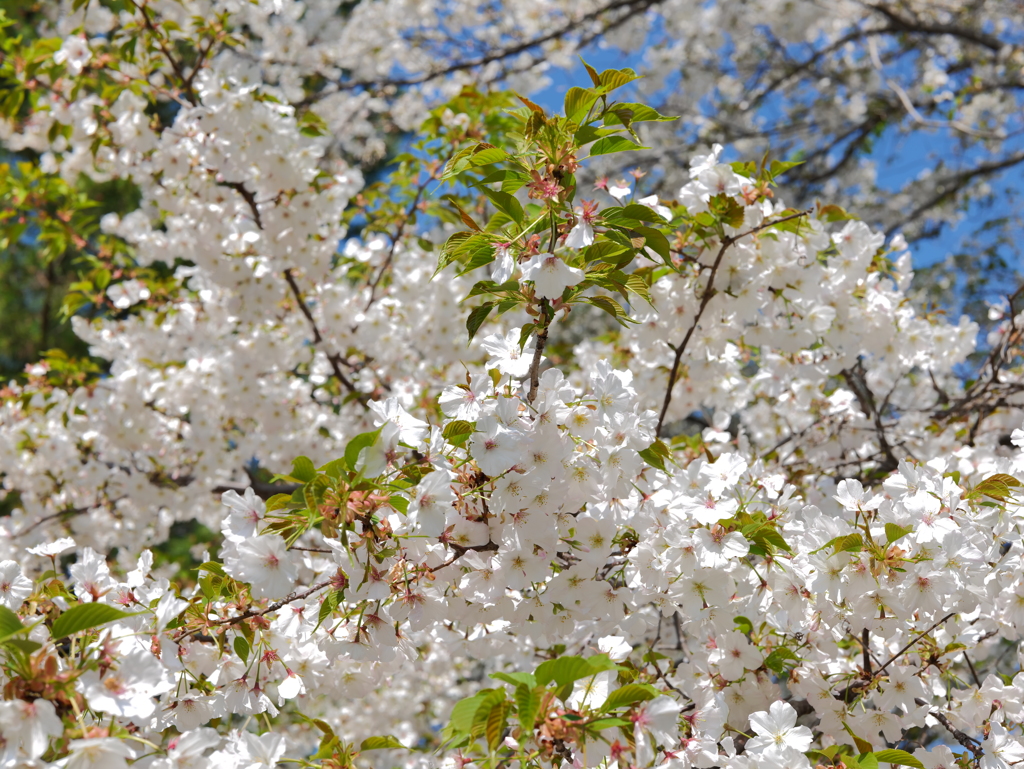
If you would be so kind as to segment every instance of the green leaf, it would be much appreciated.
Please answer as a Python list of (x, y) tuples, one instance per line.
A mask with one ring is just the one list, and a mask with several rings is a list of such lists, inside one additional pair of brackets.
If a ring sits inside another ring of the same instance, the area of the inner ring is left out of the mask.
[(41, 644), (26, 638), (12, 637), (1, 642), (6, 646), (14, 647), (26, 654), (32, 654), (43, 647)]
[(538, 685), (545, 686), (553, 682), (560, 687), (607, 670), (622, 670), (605, 654), (597, 654), (585, 660), (582, 656), (563, 656), (550, 659), (540, 665), (535, 673)]
[(671, 246), (666, 236), (660, 231), (651, 227), (645, 226), (640, 226), (635, 228), (645, 239), (645, 245), (664, 259), (666, 263), (671, 263)]
[(575, 123), (582, 123), (588, 112), (600, 96), (597, 92), (592, 89), (576, 87), (571, 87), (567, 92), (564, 101), (564, 106), (565, 116), (571, 121)]
[(793, 168), (803, 164), (803, 161), (784, 161), (774, 160), (770, 162), (769, 172), (772, 178), (782, 174)]
[(375, 444), (379, 438), (383, 425), (375, 431), (360, 434), (351, 439), (346, 446), (344, 456), (345, 460), (349, 467), (355, 468), (361, 452)]
[(56, 641), (80, 631), (93, 628), (113, 621), (135, 616), (139, 613), (128, 613), (103, 603), (87, 603), (74, 606), (63, 613), (54, 621), (51, 631), (52, 639)]
[(885, 530), (887, 541), (890, 545), (903, 537), (913, 532), (913, 527), (903, 527), (890, 522), (885, 524)]
[(247, 663), (250, 652), (250, 646), (247, 640), (241, 636), (236, 636), (233, 642), (233, 648), (235, 652), (245, 665)]
[(752, 622), (744, 616), (736, 616), (733, 621), (739, 631), (747, 636), (752, 632), (753, 628)]
[(4, 641), (14, 635), (27, 630), (16, 613), (10, 609), (4, 606), (0, 606), (0, 642)]
[(616, 89), (636, 80), (640, 77), (633, 69), (626, 68), (621, 70), (615, 69), (611, 69), (601, 72), (599, 76), (599, 83), (606, 92)]
[(587, 247), (583, 253), (584, 261), (588, 263), (596, 261), (610, 263), (620, 266), (621, 259), (621, 255), (628, 254), (626, 263), (632, 261), (633, 255), (626, 247), (613, 241), (602, 239)]
[(524, 217), (523, 208), (517, 199), (513, 196), (505, 192), (492, 190), (485, 186), (478, 187), (484, 195), (489, 198), (498, 210), (505, 214), (518, 225), (522, 226)]
[(829, 204), (821, 207), (817, 213), (817, 217), (821, 220), (832, 222), (844, 221), (854, 219), (855, 217), (846, 212), (841, 206)]
[(384, 735), (380, 736), (373, 736), (365, 739), (361, 742), (359, 750), (362, 752), (381, 749), (408, 749), (396, 738), (390, 735)]
[(593, 675), (600, 671), (594, 668), (588, 660), (578, 656), (568, 656), (546, 661), (536, 668), (535, 674), (538, 684), (544, 686), (551, 682), (562, 685)]
[(224, 578), (209, 574), (201, 575), (198, 581), (203, 596), (209, 601), (213, 601), (220, 597), (224, 582)]
[(467, 146), (455, 154), (446, 164), (440, 179), (443, 182), (453, 178), (463, 171), (468, 165), (468, 159), (473, 152), (475, 148), (474, 146)]
[(487, 302), (473, 309), (468, 318), (466, 325), (470, 341), (475, 335), (490, 313), (497, 304), (493, 302)]
[(273, 512), (277, 510), (288, 508), (290, 506), (292, 495), (279, 493), (267, 500), (266, 505), (267, 512)]
[(744, 207), (731, 196), (721, 193), (710, 198), (708, 202), (711, 212), (721, 221), (734, 229), (740, 227), (744, 221)]
[(579, 147), (595, 141), (602, 137), (614, 135), (618, 129), (612, 128), (602, 128), (589, 125), (586, 125), (579, 128), (574, 135), (575, 142)]
[(462, 420), (456, 420), (445, 425), (442, 434), (445, 439), (455, 446), (462, 446), (476, 430), (475, 423)]
[(742, 535), (751, 542), (759, 545), (765, 550), (769, 552), (774, 549), (780, 549), (791, 553), (791, 548), (778, 531), (770, 525), (756, 524), (745, 525), (741, 530)]
[(656, 688), (648, 684), (628, 684), (611, 692), (599, 710), (603, 712), (608, 712), (617, 708), (633, 704), (637, 702), (650, 700), (656, 698), (660, 693)]
[(846, 552), (856, 553), (861, 552), (864, 548), (864, 542), (862, 536), (858, 533), (854, 532), (838, 539), (833, 546), (833, 553)]
[(595, 86), (600, 86), (601, 84), (600, 76), (594, 68), (590, 65), (580, 56), (580, 60)]
[(656, 441), (646, 448), (638, 452), (640, 457), (645, 461), (645, 463), (662, 471), (667, 472), (665, 462), (666, 456), (655, 447), (658, 443), (667, 450), (667, 446), (660, 441)]
[(290, 476), (303, 483), (307, 483), (313, 480), (316, 476), (316, 471), (313, 462), (307, 457), (303, 456), (299, 456), (292, 461), (292, 470)]
[(649, 148), (639, 146), (623, 136), (610, 136), (597, 140), (592, 146), (589, 153), (590, 157), (620, 152)]
[(484, 732), (489, 750), (493, 752), (502, 741), (507, 721), (507, 702), (503, 700), (493, 704), (486, 714)]
[(531, 688), (537, 686), (536, 678), (533, 674), (522, 672), (514, 672), (510, 673), (501, 671), (490, 674), (491, 678), (505, 682), (517, 687), (520, 685), (525, 685)]
[(632, 203), (620, 209), (621, 215), (630, 219), (643, 222), (662, 223), (666, 221), (662, 216), (648, 206), (636, 203)]
[(981, 494), (1000, 501), (1005, 501), (1010, 496), (1012, 488), (1023, 486), (1022, 482), (1010, 475), (1001, 473), (995, 474), (981, 481), (972, 491), (976, 494)]
[(515, 693), (515, 699), (517, 711), (517, 717), (522, 730), (520, 738), (521, 742), (531, 738), (540, 706), (540, 697), (535, 687), (523, 683), (517, 686)]
[(632, 103), (624, 102), (615, 105), (615, 111), (611, 112), (606, 115), (606, 122), (613, 122), (607, 118), (613, 114), (617, 116), (617, 112), (624, 109), (628, 110), (632, 113), (630, 119), (630, 123), (647, 122), (669, 122), (678, 120), (678, 117), (668, 116), (662, 115), (651, 107), (640, 103)]
[[(342, 457), (331, 461), (319, 468), (318, 472), (322, 473), (332, 480), (337, 480), (345, 473), (350, 470)], [(270, 509), (270, 502), (273, 498), (267, 502), (268, 510)]]
[(784, 647), (780, 647), (773, 650), (765, 659), (763, 664), (768, 668), (781, 675), (785, 673), (788, 669), (795, 667), (799, 664), (800, 660), (793, 652)]
[(503, 150), (488, 144), (482, 144), (477, 146), (469, 157), (468, 162), (468, 167), (478, 167), (506, 160), (510, 156)]
[(223, 567), (220, 563), (213, 561), (206, 561), (197, 568), (201, 571), (206, 571), (219, 576), (223, 577), (227, 576)]
[(887, 750), (877, 751), (873, 754), (877, 761), (896, 765), (909, 766), (915, 769), (924, 769), (923, 763), (908, 752), (896, 749), (885, 749)]
[(460, 254), (462, 265), (458, 275), (463, 275), (488, 264), (492, 262), (496, 255), (496, 250), (492, 243), (481, 236), (467, 241), (467, 246)]
[(453, 736), (460, 735), (467, 735), (471, 733), (477, 712), (485, 705), (489, 711), (490, 705), (487, 698), (493, 698), (491, 702), (498, 697), (505, 699), (504, 691), (499, 689), (484, 689), (476, 694), (461, 700), (453, 707), (448, 726), (448, 730)]
[[(609, 314), (623, 326), (627, 326), (630, 318), (624, 309), (612, 298), (600, 295), (595, 296), (586, 297), (580, 301), (598, 308)], [(660, 468), (664, 470), (664, 466)]]

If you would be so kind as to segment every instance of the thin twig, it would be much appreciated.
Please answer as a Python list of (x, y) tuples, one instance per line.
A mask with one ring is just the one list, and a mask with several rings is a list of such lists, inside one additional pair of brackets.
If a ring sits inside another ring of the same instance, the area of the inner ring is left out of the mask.
[(963, 653), (963, 656), (970, 670), (974, 683), (981, 689), (982, 684), (977, 673), (973, 664), (970, 659), (965, 650)]
[(868, 677), (872, 676), (871, 662), (870, 657), (870, 644), (869, 631), (866, 627), (862, 629), (861, 641), (863, 662), (862, 663), (865, 672)]
[(144, 26), (156, 37), (158, 47), (165, 57), (184, 88), (183, 93), (192, 106), (198, 105), (198, 101), (191, 87), (191, 77), (186, 77), (180, 63), (172, 55), (167, 48), (162, 35), (156, 28), (149, 16), (145, 3), (141, 4), (135, 0), (131, 0), (133, 6), (138, 9), (143, 18)]
[[(248, 619), (266, 615), (296, 601), (305, 599), (326, 587), (330, 586), (334, 581), (333, 577), (316, 584), (304, 591), (292, 594), (283, 599), (279, 600), (260, 610), (249, 609), (236, 616), (210, 621), (206, 626), (228, 626), (240, 623)], [(183, 635), (185, 636), (195, 632), (203, 628), (196, 628)]]
[(434, 174), (427, 174), (426, 179), (418, 186), (411, 204), (398, 224), (388, 253), (376, 277), (370, 285), (370, 296), (364, 309), (364, 313), (369, 310), (376, 300), (376, 291), (393, 260), (396, 248), (403, 234), (408, 223), (413, 216), (423, 194), (430, 182), (434, 180)]
[(876, 676), (880, 674), (891, 664), (895, 661), (920, 640), (931, 632), (936, 628), (950, 619), (957, 613), (953, 612), (947, 615), (936, 622), (926, 630), (919, 634), (899, 651), (895, 654), (876, 671)]
[(772, 221), (763, 223), (738, 235), (724, 237), (720, 248), (712, 264), (707, 284), (704, 289), (699, 307), (693, 322), (679, 345), (672, 348), (675, 353), (673, 363), (670, 371), (668, 384), (657, 424), (656, 435), (660, 437), (665, 419), (672, 397), (672, 391), (676, 382), (676, 378), (682, 357), (693, 334), (700, 322), (702, 315), (711, 299), (715, 294), (714, 281), (718, 270), (726, 252), (730, 246), (746, 237), (769, 227), (809, 215), (813, 210), (809, 209)]
[(263, 227), (262, 219), (254, 193), (248, 190), (242, 182), (236, 182), (222, 181), (218, 185), (233, 189), (239, 193), (248, 205), (258, 228), (262, 231)]
[(541, 299), (541, 315), (543, 319), (543, 325), (538, 329), (534, 353), (529, 372), (530, 386), (528, 394), (528, 401), (533, 404), (539, 384), (539, 372), (542, 356), (546, 345), (551, 318), (549, 314), (550, 310), (550, 305), (547, 299)]
[[(934, 718), (945, 728), (950, 732), (959, 744), (973, 753), (976, 759), (981, 758), (984, 754), (980, 741), (975, 739), (953, 726), (949, 720), (939, 710), (930, 710), (929, 714)], [(920, 698), (915, 698), (914, 702), (919, 706), (927, 707), (928, 703), (924, 700)]]
[[(282, 272), (295, 298), (300, 310), (310, 324), (313, 335), (313, 344), (318, 345), (323, 341), (323, 337), (310, 310), (305, 301), (290, 267)], [(341, 369), (341, 356), (337, 353), (328, 353), (327, 358), (332, 368), (333, 373), (340, 383), (365, 406), (366, 400), (366, 394), (358, 391)]]
[(899, 462), (887, 437), (881, 418), (880, 410), (876, 406), (874, 395), (868, 386), (863, 371), (863, 364), (859, 359), (856, 366), (842, 370), (840, 374), (846, 381), (856, 398), (864, 415), (873, 422), (881, 453), (885, 456), (885, 461), (878, 467), (878, 473), (884, 475), (898, 467)]
[(491, 63), (510, 58), (555, 40), (562, 40), (576, 28), (597, 20), (606, 14), (622, 9), (627, 10), (620, 18), (602, 25), (599, 35), (622, 24), (624, 20), (661, 4), (665, 0), (615, 0), (606, 5), (539, 36), (489, 53), (474, 59), (460, 61), (432, 71), (404, 78), (374, 79), (335, 83), (333, 88), (309, 96), (292, 106), (304, 106), (337, 92), (359, 88), (376, 88), (401, 87), (419, 85), (460, 72), (479, 68)]

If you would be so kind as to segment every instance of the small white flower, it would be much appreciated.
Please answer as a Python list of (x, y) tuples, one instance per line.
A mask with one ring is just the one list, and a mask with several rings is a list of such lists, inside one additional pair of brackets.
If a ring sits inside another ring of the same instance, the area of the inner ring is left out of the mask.
[(23, 602), (33, 592), (33, 583), (24, 576), (19, 565), (15, 561), (8, 560), (0, 562), (0, 604), (12, 610), (20, 608)]
[(34, 555), (46, 557), (54, 557), (63, 553), (76, 547), (75, 541), (69, 537), (64, 537), (47, 544), (43, 544), (32, 548), (27, 549), (27, 552)]
[(250, 583), (252, 593), (255, 598), (281, 598), (291, 591), (298, 573), (298, 568), (288, 551), (286, 542), (281, 536), (274, 534), (255, 537), (238, 543), (236, 549), (238, 555), (224, 558), (224, 569), (234, 578)]
[(594, 241), (594, 232), (592, 227), (585, 219), (580, 219), (567, 236), (565, 242), (566, 246), (573, 249), (580, 249), (592, 245)]
[(620, 202), (631, 193), (631, 189), (626, 181), (615, 182), (609, 183), (607, 190), (610, 195)]
[(54, 62), (58, 64), (66, 63), (68, 71), (73, 75), (79, 75), (91, 57), (91, 52), (88, 42), (84, 36), (74, 35), (65, 40), (61, 47), (54, 55)]
[(86, 671), (79, 679), (79, 685), (90, 707), (94, 710), (128, 718), (149, 718), (157, 707), (153, 698), (171, 690), (174, 686), (160, 662), (149, 652), (137, 649), (121, 658), (116, 669), (107, 670), (102, 676), (95, 670)]
[(777, 701), (770, 706), (769, 712), (761, 711), (754, 713), (750, 716), (750, 726), (757, 735), (747, 743), (747, 750), (756, 756), (759, 752), (770, 762), (782, 765), (799, 761), (804, 751), (808, 750), (813, 738), (812, 732), (805, 726), (796, 726), (797, 714), (794, 708), (787, 702)]
[(550, 253), (541, 253), (533, 257), (523, 265), (523, 278), (534, 282), (535, 290), (538, 297), (549, 299), (556, 299), (561, 297), (565, 288), (576, 285), (584, 280), (585, 275), (582, 270), (568, 266), (561, 258)]

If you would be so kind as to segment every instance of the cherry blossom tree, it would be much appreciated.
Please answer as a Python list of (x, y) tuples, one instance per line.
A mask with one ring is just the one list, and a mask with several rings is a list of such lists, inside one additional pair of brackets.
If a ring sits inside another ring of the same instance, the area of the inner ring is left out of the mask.
[[(633, 69), (590, 67), (556, 112), (484, 82), (501, 77), (523, 92), (540, 64), (599, 37), (622, 44), (662, 32), (650, 56), (678, 56), (711, 9), (626, 1), (600, 6), (437, 7), (428, 18), (395, 4), (129, 3), (72, 3), (21, 36), (8, 24), (3, 42), (3, 143), (28, 157), (4, 182), (20, 209), (4, 219), (7, 235), (89, 255), (63, 306), (89, 357), (51, 351), (0, 393), (0, 471), (9, 514), (0, 519), (0, 762), (11, 767), (367, 766), (763, 767), (1006, 767), (1024, 760), (1020, 627), (1024, 621), (1021, 323), (1012, 300), (992, 308), (988, 330), (915, 303), (908, 240), (856, 219), (846, 163), (828, 201), (808, 202), (821, 158), (727, 161), (721, 144), (647, 165), (630, 180), (602, 179), (607, 169), (647, 163), (643, 141), (706, 131), (692, 112), (683, 121), (646, 103)], [(897, 64), (889, 40), (1007, 40), (992, 77), (1013, 76), (1015, 26), (909, 6), (836, 8), (858, 37), (796, 6), (780, 16), (825, 52), (786, 78), (867, 49), (871, 67), (932, 67), (919, 57)], [(388, 121), (416, 135), (383, 178), (368, 181), (355, 161), (381, 156)], [(945, 118), (963, 135), (981, 132), (978, 113)], [(919, 98), (890, 76), (897, 100)], [(1013, 129), (1010, 112), (983, 130)], [(911, 100), (913, 120), (938, 119)], [(953, 101), (968, 112), (974, 90)]]

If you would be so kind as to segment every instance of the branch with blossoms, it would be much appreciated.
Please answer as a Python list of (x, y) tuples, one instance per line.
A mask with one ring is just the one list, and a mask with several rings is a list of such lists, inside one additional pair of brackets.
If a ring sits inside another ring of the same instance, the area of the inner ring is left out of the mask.
[[(467, 90), (435, 111), (389, 182), (356, 193), (360, 181), (323, 157), (328, 120), (292, 111), (205, 38), (191, 42), (148, 5), (133, 91), (107, 67), (124, 33), (39, 46), (49, 84), (64, 95), (21, 126), (70, 171), (91, 166), (139, 180), (140, 210), (102, 225), (142, 262), (182, 255), (159, 305), (75, 324), (112, 373), (76, 390), (43, 381), (11, 386), (0, 411), (4, 488), (26, 490), (2, 525), (11, 558), (0, 563), (0, 663), (5, 683), (0, 722), (5, 755), (23, 763), (246, 767), (290, 761), (322, 769), (420, 761), (405, 749), (411, 739), (457, 764), (672, 769), (702, 766), (866, 769), (952, 765), (939, 738), (969, 746), (959, 763), (1020, 761), (1023, 714), (1012, 641), (1024, 620), (1019, 554), (1021, 457), (978, 436), (973, 447), (918, 408), (938, 391), (963, 396), (955, 371), (969, 347), (938, 314), (918, 315), (906, 295), (907, 267), (890, 258), (880, 235), (835, 206), (790, 210), (772, 185), (790, 163), (721, 163), (721, 147), (694, 159), (674, 199), (633, 194), (644, 176), (597, 186), (594, 200), (578, 200), (584, 171), (641, 147), (641, 135), (668, 119), (644, 103), (618, 100), (636, 76), (630, 69), (591, 70), (555, 115), (526, 98)], [(309, 395), (309, 386), (337, 379), (354, 395), (368, 348), (387, 383), (360, 409)], [(211, 528), (176, 574), (183, 538), (150, 553), (143, 549), (191, 517)], [(295, 20), (289, 7), (246, 6), (243, 25), (271, 39)], [(885, 462), (875, 430), (882, 414), (889, 447), (907, 458), (870, 488), (843, 472)], [(49, 534), (93, 486), (122, 495), (110, 509)], [(168, 105), (158, 74), (198, 97), (195, 106), (182, 96), (170, 130), (152, 116)], [(255, 457), (246, 488), (225, 489), (238, 457)], [(291, 468), (260, 484), (255, 468), (293, 456)], [(695, 413), (696, 434), (668, 436), (667, 424)], [(96, 147), (77, 129), (79, 117), (103, 121)], [(1002, 404), (987, 417), (1008, 429), (1023, 416)], [(456, 303), (465, 302), (466, 337), (450, 323)], [(428, 194), (435, 175), (450, 183), (448, 198)], [(787, 435), (793, 458), (765, 450)], [(346, 224), (366, 225), (337, 252)], [(134, 307), (129, 285), (110, 299)], [(918, 738), (929, 754), (897, 749)], [(590, 328), (590, 307), (611, 322)], [(226, 489), (215, 509), (206, 490)]]
[[(771, 227), (788, 223), (810, 215), (810, 210), (786, 214), (776, 220), (763, 223), (737, 235), (726, 234), (725, 226), (739, 224), (742, 219), (737, 219), (738, 208), (727, 206), (723, 211), (724, 216), (722, 222), (717, 223), (717, 231), (713, 233), (722, 241), (716, 255), (710, 266), (707, 279), (701, 291), (698, 307), (693, 320), (682, 339), (677, 345), (668, 344), (674, 354), (658, 420), (656, 432), (660, 438), (664, 426), (665, 418), (672, 400), (672, 392), (677, 380), (680, 363), (693, 334), (698, 328), (705, 309), (717, 291), (714, 285), (716, 275), (728, 248), (744, 238)], [(762, 184), (760, 195), (764, 195), (768, 188)], [(701, 233), (701, 237), (708, 238), (710, 233)], [(706, 267), (697, 262), (702, 270)]]

